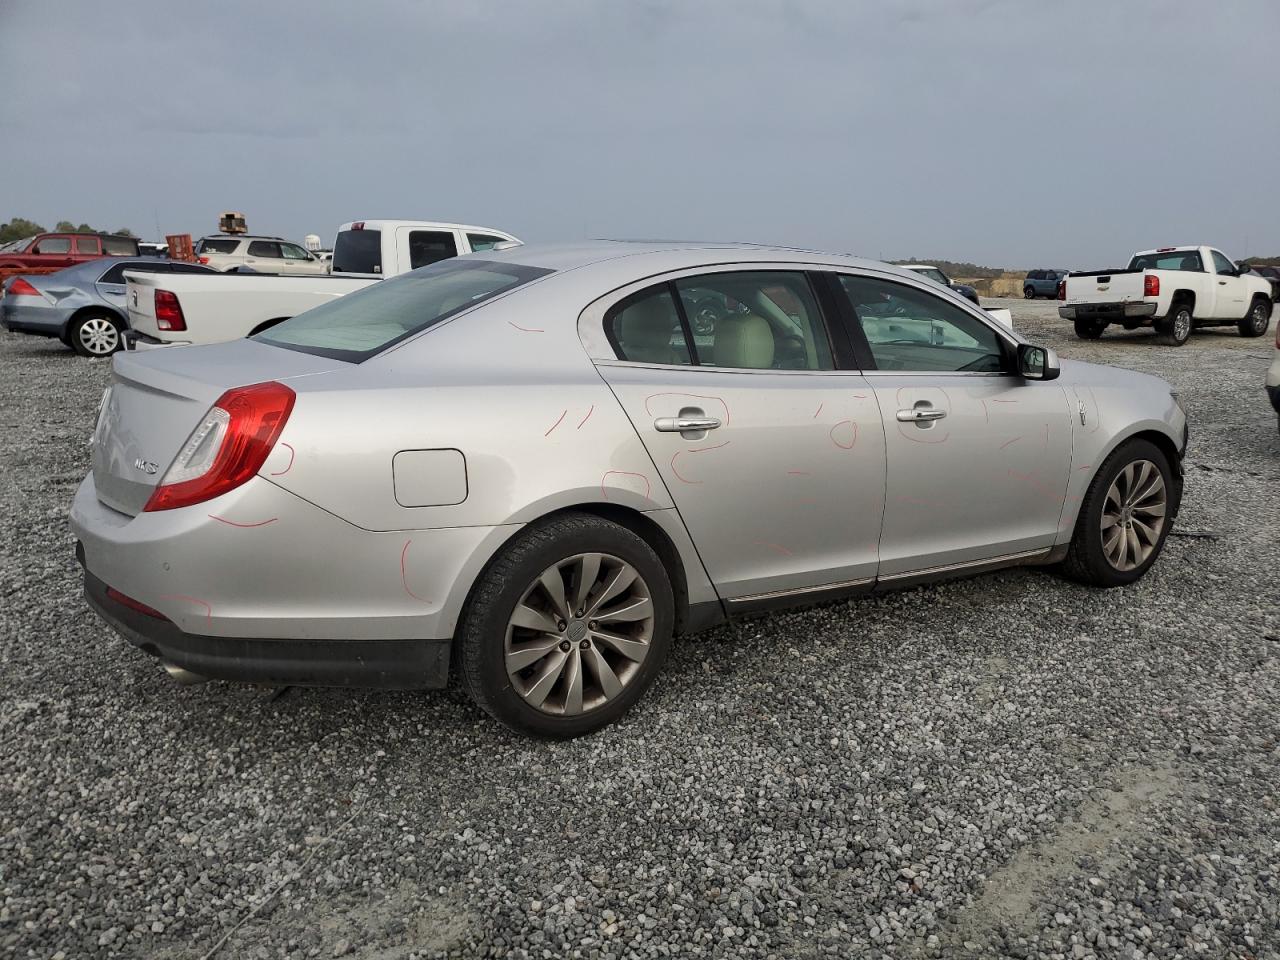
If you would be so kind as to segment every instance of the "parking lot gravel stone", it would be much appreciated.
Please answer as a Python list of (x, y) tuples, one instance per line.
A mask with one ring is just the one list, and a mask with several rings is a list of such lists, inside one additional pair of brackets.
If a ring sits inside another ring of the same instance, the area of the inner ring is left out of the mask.
[(775, 957), (1260, 958), (1280, 953), (1280, 439), (1261, 387), (1273, 340), (1241, 340), (1231, 328), (1199, 333), (1183, 348), (1160, 346), (1148, 330), (1078, 342), (1049, 302), (1006, 301), (1021, 332), (1072, 357), (1163, 375), (1183, 394), (1192, 418), (1185, 503), (1164, 556), (1142, 582), (1124, 590), (1091, 591), (1042, 570), (1023, 569), (756, 619), (677, 641), (665, 672), (641, 705), (619, 724), (581, 741), (552, 744), (520, 740), (451, 694), (269, 689), (220, 683), (180, 687), (86, 610), (65, 515), (87, 464), (87, 440), (109, 364), (82, 360), (52, 341), (0, 335), (0, 958), (200, 957), (523, 958)]

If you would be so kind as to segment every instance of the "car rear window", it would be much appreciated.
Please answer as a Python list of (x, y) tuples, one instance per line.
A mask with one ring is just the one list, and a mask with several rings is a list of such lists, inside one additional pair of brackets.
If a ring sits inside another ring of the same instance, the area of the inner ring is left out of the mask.
[(204, 238), (198, 242), (195, 253), (200, 254), (208, 253), (221, 254), (231, 254), (235, 252), (241, 242), (237, 239), (233, 238)]
[(1191, 250), (1185, 250), (1139, 255), (1134, 257), (1129, 264), (1128, 270), (1142, 270), (1151, 269), (1196, 272), (1203, 272), (1203, 264), (1199, 252)]
[(456, 314), (553, 272), (547, 269), (507, 263), (450, 259), (374, 284), (302, 313), (260, 334), (253, 339), (288, 349), (357, 363)]
[(378, 274), (382, 273), (381, 250), (381, 231), (360, 229), (339, 232), (335, 241), (331, 269), (333, 273), (351, 273)]

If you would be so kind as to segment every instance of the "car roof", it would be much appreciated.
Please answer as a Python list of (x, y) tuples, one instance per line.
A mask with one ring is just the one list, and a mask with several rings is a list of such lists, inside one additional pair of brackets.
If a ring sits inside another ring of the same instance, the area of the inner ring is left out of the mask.
[(494, 234), (514, 239), (513, 235), (506, 231), (490, 227), (441, 221), (393, 219), (376, 219), (366, 218), (344, 223), (339, 226), (338, 232), (350, 230), (356, 222), (364, 225), (363, 229), (372, 230), (387, 230), (402, 227), (436, 228), (441, 229)]
[(1163, 253), (1195, 252), (1199, 252), (1202, 246), (1210, 246), (1208, 245), (1181, 245), (1177, 246), (1171, 246), (1139, 251), (1134, 254), (1134, 256), (1140, 256)]
[(261, 235), (239, 234), (211, 234), (200, 237), (199, 240), (225, 240), (229, 239), (234, 240), (264, 240), (281, 241), (293, 243), (295, 241), (289, 241), (284, 238), (277, 236)]
[(525, 244), (503, 250), (490, 250), (468, 255), (467, 259), (503, 261), (560, 271), (566, 271), (611, 264), (625, 267), (625, 273), (646, 268), (640, 261), (661, 262), (661, 272), (721, 264), (784, 263), (810, 264), (869, 269), (902, 275), (918, 281), (918, 275), (900, 267), (873, 260), (848, 255), (787, 246), (734, 242), (619, 240), (593, 240), (558, 244), (543, 243)]

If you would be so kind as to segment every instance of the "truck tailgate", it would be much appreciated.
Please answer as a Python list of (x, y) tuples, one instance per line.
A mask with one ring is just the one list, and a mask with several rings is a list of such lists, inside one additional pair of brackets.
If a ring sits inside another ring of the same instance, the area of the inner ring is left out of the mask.
[(1144, 300), (1144, 271), (1119, 270), (1113, 273), (1071, 274), (1066, 280), (1065, 301), (1068, 305), (1084, 303), (1119, 303)]

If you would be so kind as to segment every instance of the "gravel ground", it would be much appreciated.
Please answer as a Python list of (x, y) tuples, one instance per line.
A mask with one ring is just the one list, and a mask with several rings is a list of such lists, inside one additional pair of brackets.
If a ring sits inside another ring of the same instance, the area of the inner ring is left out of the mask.
[(1204, 332), (1181, 350), (1157, 345), (1148, 331), (1085, 343), (1073, 339), (1049, 302), (1009, 301), (1020, 329), (1071, 356), (1161, 373), (1183, 391), (1194, 418), (1185, 505), (1177, 536), (1148, 577), (1132, 588), (1100, 593), (1027, 569), (751, 621), (678, 642), (664, 676), (629, 719), (585, 741), (551, 745), (520, 740), (447, 695), (263, 689), (219, 683), (181, 688), (91, 616), (82, 601), (65, 514), (87, 463), (86, 439), (108, 366), (78, 359), (55, 342), (0, 335), (0, 543), (0, 957), (199, 957), (227, 957), (992, 957), (1280, 957), (1280, 608), (1280, 438), (1260, 385), (1272, 342)]

